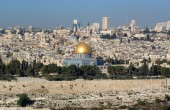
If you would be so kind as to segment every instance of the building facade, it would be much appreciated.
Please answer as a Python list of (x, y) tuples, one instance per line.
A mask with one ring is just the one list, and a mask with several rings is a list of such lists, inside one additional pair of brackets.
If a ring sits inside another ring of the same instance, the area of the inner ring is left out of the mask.
[(110, 17), (103, 17), (102, 20), (102, 30), (104, 30), (105, 31), (110, 29)]

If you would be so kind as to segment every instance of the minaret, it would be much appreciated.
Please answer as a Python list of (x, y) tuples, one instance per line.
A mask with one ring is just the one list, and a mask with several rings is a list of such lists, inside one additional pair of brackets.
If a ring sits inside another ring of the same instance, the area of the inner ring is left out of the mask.
[(91, 35), (90, 34), (90, 23), (88, 22), (86, 30), (87, 36)]
[(46, 37), (44, 31), (42, 31), (41, 34), (40, 44), (41, 46), (45, 44), (46, 42)]

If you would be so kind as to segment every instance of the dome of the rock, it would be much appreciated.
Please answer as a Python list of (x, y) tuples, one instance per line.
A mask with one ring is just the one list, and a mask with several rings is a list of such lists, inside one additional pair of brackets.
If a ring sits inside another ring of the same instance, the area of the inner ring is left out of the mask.
[(80, 44), (76, 45), (75, 54), (92, 54), (92, 49), (88, 44), (84, 43), (78, 43)]

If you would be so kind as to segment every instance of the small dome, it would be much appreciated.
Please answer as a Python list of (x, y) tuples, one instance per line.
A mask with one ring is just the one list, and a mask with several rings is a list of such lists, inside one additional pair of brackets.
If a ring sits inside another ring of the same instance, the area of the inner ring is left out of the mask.
[(92, 54), (92, 48), (88, 45), (85, 43), (78, 43), (80, 44), (76, 45), (75, 53), (78, 54)]

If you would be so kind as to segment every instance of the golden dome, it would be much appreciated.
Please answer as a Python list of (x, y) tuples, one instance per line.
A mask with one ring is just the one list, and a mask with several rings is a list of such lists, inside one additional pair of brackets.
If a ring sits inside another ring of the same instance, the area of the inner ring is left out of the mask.
[(85, 43), (78, 43), (80, 44), (76, 45), (75, 53), (78, 54), (92, 54), (92, 50), (90, 46)]

